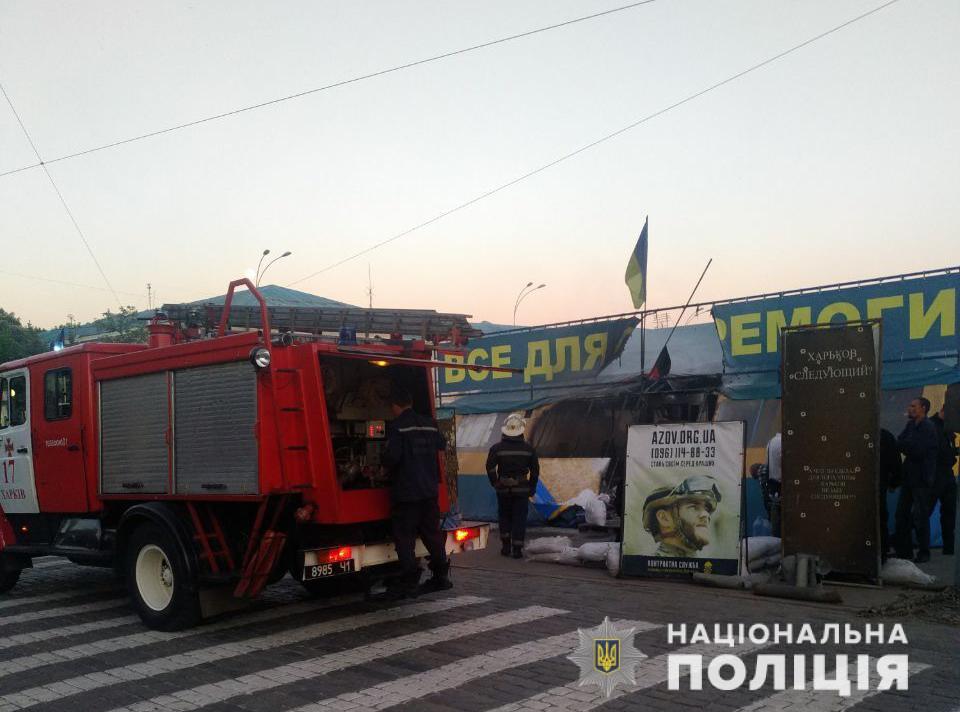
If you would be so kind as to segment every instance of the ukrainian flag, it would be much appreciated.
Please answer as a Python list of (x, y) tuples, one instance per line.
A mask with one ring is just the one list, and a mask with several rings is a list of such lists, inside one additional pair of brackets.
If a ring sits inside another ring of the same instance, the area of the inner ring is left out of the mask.
[(648, 240), (648, 226), (646, 218), (645, 223), (628, 263), (625, 275), (625, 283), (630, 291), (635, 309), (640, 309), (646, 301), (646, 283)]

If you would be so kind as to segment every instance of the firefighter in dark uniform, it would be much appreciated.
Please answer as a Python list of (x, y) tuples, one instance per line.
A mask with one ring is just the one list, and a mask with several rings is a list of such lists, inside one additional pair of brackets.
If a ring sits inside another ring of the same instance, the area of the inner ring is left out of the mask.
[(486, 464), (486, 470), (490, 481), (497, 493), (499, 526), (502, 543), (501, 555), (508, 556), (512, 553), (513, 558), (521, 558), (525, 534), (528, 509), (528, 499), (534, 495), (539, 477), (539, 462), (535, 449), (523, 439), (525, 424), (522, 415), (515, 413), (508, 416), (501, 430), (503, 438), (490, 448)]
[[(438, 503), (438, 489), (440, 482), (438, 453), (445, 451), (446, 443), (434, 420), (413, 410), (411, 394), (403, 387), (393, 387), (391, 394), (391, 405), (395, 418), (388, 426), (387, 447), (383, 459), (391, 474), (391, 526), (401, 570), (400, 578), (388, 586), (386, 597), (391, 599), (414, 598), (420, 592), (444, 590), (453, 587), (449, 577), (449, 563), (446, 556), (444, 536), (440, 529), (440, 515)], [(415, 554), (416, 539), (419, 535), (429, 553), (432, 578), (420, 588), (419, 582), (422, 571), (418, 566)]]

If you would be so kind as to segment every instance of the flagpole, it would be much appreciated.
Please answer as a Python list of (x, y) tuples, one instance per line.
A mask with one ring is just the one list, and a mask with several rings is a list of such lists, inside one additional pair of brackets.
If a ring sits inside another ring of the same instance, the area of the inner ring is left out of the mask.
[[(641, 329), (641, 374), (645, 373), (645, 320), (646, 314), (645, 303), (649, 294), (649, 285), (647, 265), (643, 265), (644, 272), (643, 277), (644, 303), (640, 306), (645, 308), (641, 313), (641, 319), (640, 323)], [(642, 232), (646, 231), (648, 236), (648, 246), (649, 242), (648, 224), (649, 216), (646, 214), (644, 225)]]
[(712, 258), (710, 258), (688, 299), (674, 325), (663, 347), (665, 349), (677, 327), (680, 323), (687, 307), (689, 306), (707, 271), (712, 263)]
[(640, 332), (641, 354), (641, 374), (645, 373), (645, 320), (646, 312), (645, 310), (641, 312), (640, 319)]

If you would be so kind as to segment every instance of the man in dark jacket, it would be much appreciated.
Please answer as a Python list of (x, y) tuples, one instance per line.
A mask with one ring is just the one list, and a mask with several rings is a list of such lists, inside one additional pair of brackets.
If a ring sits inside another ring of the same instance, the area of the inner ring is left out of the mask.
[(505, 556), (512, 554), (514, 558), (521, 558), (525, 535), (528, 506), (528, 498), (534, 496), (539, 478), (539, 462), (535, 449), (523, 439), (525, 426), (522, 414), (515, 413), (508, 416), (501, 430), (503, 438), (490, 448), (486, 464), (486, 470), (490, 481), (497, 493), (499, 526), (502, 543), (501, 554)]
[(440, 514), (438, 504), (438, 490), (440, 482), (439, 453), (445, 451), (445, 441), (433, 419), (413, 411), (411, 393), (400, 387), (395, 387), (390, 397), (395, 418), (388, 426), (387, 447), (382, 460), (391, 472), (391, 520), (393, 536), (401, 569), (400, 579), (388, 588), (386, 596), (392, 599), (417, 597), (421, 570), (417, 564), (415, 553), (416, 540), (419, 535), (430, 556), (429, 566), (434, 576), (422, 588), (429, 590), (443, 590), (453, 587), (448, 577), (449, 565), (445, 551), (444, 536), (440, 530)]
[(891, 432), (885, 429), (881, 429), (879, 443), (878, 482), (880, 515), (881, 557), (882, 562), (886, 561), (890, 548), (889, 537), (887, 497), (888, 492), (900, 486), (902, 475), (902, 461), (896, 438)]
[(957, 505), (957, 484), (953, 472), (958, 453), (956, 445), (956, 433), (946, 429), (944, 419), (944, 407), (938, 413), (930, 418), (938, 432), (938, 448), (933, 498), (933, 503), (940, 502), (940, 521), (943, 544), (942, 554), (947, 555), (954, 555), (956, 511)]
[(929, 543), (930, 536), (929, 523), (930, 511), (935, 480), (938, 439), (935, 426), (927, 417), (930, 407), (930, 401), (923, 397), (912, 400), (908, 409), (909, 422), (898, 437), (898, 449), (904, 457), (903, 468), (903, 482), (896, 512), (896, 545), (898, 558), (912, 558), (913, 551), (911, 526), (916, 530), (918, 541), (917, 563), (924, 563), (930, 560)]

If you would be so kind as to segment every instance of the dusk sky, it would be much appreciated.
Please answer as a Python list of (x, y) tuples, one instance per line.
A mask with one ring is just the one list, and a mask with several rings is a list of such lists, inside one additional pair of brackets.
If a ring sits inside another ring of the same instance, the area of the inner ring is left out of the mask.
[[(49, 170), (121, 303), (147, 308), (146, 283), (152, 284), (159, 302), (186, 301), (223, 293), (230, 279), (252, 273), (263, 249), (294, 254), (274, 264), (263, 281), (365, 306), (368, 269), (372, 272), (375, 307), (433, 308), (509, 324), (517, 292), (529, 281), (549, 285), (523, 302), (518, 320), (534, 324), (629, 311), (632, 304), (622, 276), (645, 216), (650, 220), (648, 306), (682, 304), (709, 257), (715, 260), (697, 297), (707, 300), (955, 265), (960, 227), (960, 4), (952, 0), (903, 0), (716, 90), (357, 259), (320, 271), (881, 5), (883, 0), (732, 0), (725, 2), (658, 0), (650, 4), (50, 165)], [(47, 2), (0, 0), (0, 82), (45, 160), (627, 4), (562, 0), (458, 2)], [(0, 307), (45, 328), (74, 317), (85, 322), (118, 305), (41, 168), (0, 176)], [(10, 107), (0, 96), (0, 173), (38, 162)]]

